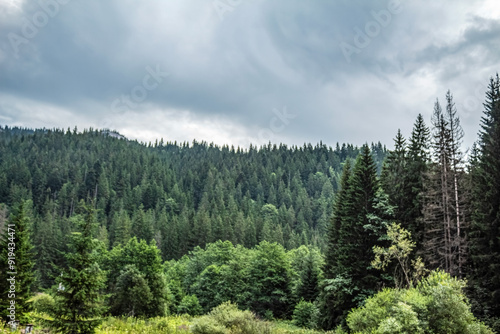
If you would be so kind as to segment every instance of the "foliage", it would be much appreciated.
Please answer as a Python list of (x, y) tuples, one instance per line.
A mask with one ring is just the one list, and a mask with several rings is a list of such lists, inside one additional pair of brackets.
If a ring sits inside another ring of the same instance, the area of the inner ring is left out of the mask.
[(192, 331), (195, 334), (230, 334), (234, 333), (249, 334), (262, 334), (271, 333), (271, 327), (268, 323), (257, 320), (254, 314), (249, 311), (242, 311), (238, 309), (236, 305), (229, 302), (226, 302), (213, 309), (210, 313), (194, 321)]
[[(148, 145), (125, 139), (112, 131), (89, 129), (82, 130), (44, 129), (33, 130), (0, 126), (0, 202), (11, 208), (22, 199), (32, 199), (36, 218), (34, 244), (38, 255), (36, 265), (42, 287), (48, 288), (55, 283), (50, 262), (62, 267), (64, 259), (58, 251), (66, 251), (63, 241), (69, 235), (68, 218), (74, 215), (77, 202), (95, 197), (102, 242), (106, 233), (109, 246), (124, 245), (134, 236), (149, 243), (154, 238), (164, 260), (179, 259), (198, 245), (203, 247), (220, 239), (251, 248), (263, 239), (265, 226), (269, 226), (267, 237), (289, 249), (305, 244), (312, 244), (324, 250), (325, 242), (324, 235), (331, 212), (333, 195), (337, 188), (343, 160), (358, 155), (359, 148), (349, 144), (339, 144), (332, 148), (322, 143), (299, 146), (273, 145), (242, 147), (219, 146), (205, 142), (182, 143), (158, 141)], [(371, 144), (379, 166), (387, 152), (381, 143)]]
[(147, 320), (135, 318), (134, 317), (120, 318), (108, 317), (99, 327), (96, 332), (98, 334), (114, 334), (155, 333), (176, 334), (189, 333), (190, 318), (183, 316), (170, 316), (168, 317), (161, 317), (151, 318)]
[(460, 334), (475, 333), (494, 333), (484, 325), (476, 320), (472, 314), (466, 298), (462, 292), (466, 282), (450, 277), (450, 275), (441, 271), (434, 271), (416, 286), (408, 289), (385, 289), (367, 300), (363, 306), (350, 312), (347, 318), (348, 327), (355, 333), (438, 333)]
[(187, 295), (185, 296), (184, 296), (177, 308), (177, 313), (182, 314), (188, 314), (194, 316), (201, 315), (203, 312), (203, 310), (199, 303), (198, 299), (196, 295)]
[(54, 298), (50, 295), (46, 293), (38, 293), (28, 301), (32, 304), (32, 308), (34, 312), (41, 313), (49, 314), (53, 313), (55, 306), (55, 302)]
[(386, 195), (380, 190), (376, 166), (368, 146), (364, 145), (352, 169), (349, 163), (345, 164), (344, 172), (342, 176), (341, 189), (336, 198), (334, 206), (334, 214), (332, 219), (328, 237), (328, 246), (324, 271), (326, 280), (323, 285), (320, 298), (323, 328), (331, 329), (342, 322), (347, 312), (376, 291), (384, 280), (384, 275), (374, 270), (371, 266), (371, 249), (377, 245), (385, 245), (382, 239), (387, 221), (390, 217), (391, 208), (384, 199)]
[[(126, 245), (119, 245), (115, 247), (110, 251), (105, 260), (104, 267), (109, 272), (108, 287), (108, 292), (113, 294), (109, 300), (112, 314), (117, 315), (132, 315), (148, 317), (163, 316), (167, 313), (169, 293), (165, 276), (163, 272), (162, 262), (159, 250), (153, 239), (149, 244), (144, 240), (139, 241), (134, 237), (129, 240)], [(128, 298), (138, 292), (139, 290), (144, 298), (128, 304)]]
[(248, 271), (248, 275), (250, 299), (246, 304), (259, 315), (264, 316), (267, 310), (273, 317), (284, 318), (291, 314), (293, 298), (291, 288), (291, 269), (289, 261), (284, 248), (280, 244), (262, 241), (255, 249), (250, 260)]
[(314, 329), (318, 327), (319, 315), (319, 309), (314, 303), (302, 300), (295, 307), (292, 318), (294, 323), (296, 326)]
[(299, 248), (290, 250), (288, 253), (291, 263), (292, 283), (292, 290), (296, 300), (315, 301), (319, 294), (319, 283), (322, 278), (322, 267), (324, 264), (324, 258), (322, 253), (317, 249), (302, 245)]
[[(8, 220), (8, 224), (3, 229), (0, 241), (0, 292), (1, 296), (0, 301), (0, 314), (2, 318), (7, 321), (14, 320), (8, 308), (12, 307), (11, 301), (15, 303), (15, 319), (25, 323), (30, 306), (28, 301), (31, 296), (31, 291), (35, 278), (33, 271), (34, 261), (33, 247), (30, 238), (30, 223), (27, 211), (30, 204), (26, 202), (22, 201), (19, 205), (15, 214)], [(14, 282), (10, 279), (14, 277)]]
[(149, 304), (152, 301), (153, 297), (144, 275), (140, 273), (134, 265), (125, 266), (117, 280), (112, 299), (110, 313), (117, 315), (125, 315), (133, 317), (146, 317)]
[(101, 317), (105, 311), (103, 293), (106, 278), (97, 261), (98, 255), (95, 250), (98, 246), (98, 241), (93, 238), (93, 232), (96, 226), (95, 219), (95, 210), (90, 206), (82, 205), (84, 216), (75, 216), (74, 221), (78, 231), (72, 233), (70, 246), (71, 252), (66, 254), (68, 266), (57, 279), (59, 286), (55, 300), (54, 319), (50, 326), (65, 333), (94, 333), (96, 327), (102, 321)]
[(500, 78), (497, 73), (496, 77), (490, 79), (485, 102), (478, 143), (471, 156), (470, 179), (472, 211), (472, 220), (469, 235), (469, 253), (471, 269), (469, 277), (469, 294), (473, 299), (474, 313), (492, 325), (496, 331), (500, 331), (500, 157)]
[(375, 254), (375, 258), (371, 263), (374, 268), (384, 270), (390, 264), (392, 260), (396, 260), (401, 273), (399, 275), (395, 271), (394, 280), (395, 278), (396, 287), (405, 287), (409, 288), (419, 281), (420, 277), (424, 274), (425, 269), (420, 258), (412, 261), (412, 265), (410, 267), (409, 257), (415, 246), (415, 242), (412, 241), (410, 232), (402, 228), (400, 224), (393, 223), (387, 227), (387, 237), (391, 243), (390, 247), (386, 248), (378, 246), (373, 246), (373, 251)]

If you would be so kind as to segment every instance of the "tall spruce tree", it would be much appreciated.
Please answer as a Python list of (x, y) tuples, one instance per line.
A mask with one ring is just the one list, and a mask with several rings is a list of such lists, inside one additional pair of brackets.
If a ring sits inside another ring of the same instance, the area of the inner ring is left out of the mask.
[(402, 135), (400, 130), (399, 130), (394, 140), (395, 144), (394, 150), (390, 151), (384, 162), (381, 175), (381, 185), (385, 192), (389, 197), (390, 204), (396, 207), (394, 217), (397, 222), (406, 226), (410, 225), (407, 219), (407, 211), (412, 204), (412, 200), (409, 189), (407, 185), (407, 177), (406, 172), (407, 166), (407, 155), (406, 140)]
[(423, 116), (419, 114), (415, 122), (412, 132), (408, 148), (407, 161), (405, 173), (406, 183), (409, 193), (408, 195), (412, 202), (406, 210), (405, 218), (408, 223), (407, 229), (410, 231), (416, 244), (416, 253), (421, 253), (423, 249), (424, 228), (423, 221), (423, 203), (424, 183), (429, 161), (430, 137), (430, 130), (426, 125)]
[(367, 297), (375, 293), (383, 281), (381, 274), (371, 267), (371, 261), (373, 257), (372, 248), (376, 245), (380, 245), (380, 238), (384, 232), (386, 222), (377, 218), (385, 208), (376, 208), (376, 202), (383, 203), (375, 200), (380, 187), (375, 162), (368, 146), (364, 145), (356, 160), (353, 170), (349, 174), (349, 167), (345, 168), (342, 178), (342, 189), (339, 193), (335, 205), (335, 211), (329, 233), (328, 249), (325, 266), (325, 280), (322, 285), (320, 300), (323, 316), (323, 327), (332, 328), (343, 321), (348, 311), (357, 306)]
[[(4, 228), (0, 242), (0, 290), (1, 294), (0, 303), (0, 310), (2, 318), (8, 322), (12, 320), (18, 320), (22, 323), (27, 322), (27, 313), (30, 309), (28, 301), (32, 294), (31, 289), (35, 279), (33, 270), (34, 264), (34, 258), (33, 247), (30, 240), (29, 221), (26, 208), (28, 204), (22, 201), (16, 211)], [(13, 315), (7, 308), (11, 306), (14, 301), (15, 310)], [(12, 314), (14, 318), (8, 316)]]
[(484, 105), (484, 114), (481, 121), (481, 130), (479, 134), (478, 151), (471, 170), (472, 186), (472, 220), (469, 235), (469, 243), (470, 271), (469, 280), (472, 292), (473, 308), (476, 314), (484, 320), (490, 320), (489, 322), (496, 330), (500, 330), (500, 79), (497, 73), (496, 78), (491, 78), (486, 96), (486, 101)]
[(51, 323), (52, 327), (61, 332), (71, 334), (82, 334), (93, 333), (102, 320), (101, 316), (105, 311), (102, 292), (105, 286), (105, 275), (98, 263), (97, 245), (98, 241), (94, 238), (95, 231), (97, 224), (95, 220), (96, 211), (93, 207), (82, 204), (84, 212), (84, 217), (76, 216), (75, 221), (78, 230), (71, 234), (70, 253), (66, 254), (68, 266), (56, 280), (59, 285), (56, 297), (56, 306), (54, 310), (54, 319)]

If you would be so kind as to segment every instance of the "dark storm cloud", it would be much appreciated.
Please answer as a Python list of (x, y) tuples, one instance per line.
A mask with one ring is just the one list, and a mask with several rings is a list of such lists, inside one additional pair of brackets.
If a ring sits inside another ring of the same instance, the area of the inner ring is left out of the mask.
[[(261, 0), (223, 1), (118, 1), (44, 0), (33, 2), (11, 0), (20, 8), (0, 2), (0, 112), (0, 122), (7, 120), (27, 126), (38, 126), (27, 117), (32, 109), (41, 120), (45, 109), (62, 114), (54, 126), (73, 126), (79, 119), (84, 125), (113, 126), (130, 134), (150, 132), (157, 136), (181, 136), (173, 127), (183, 128), (184, 136), (195, 136), (205, 127), (207, 136), (226, 131), (223, 141), (242, 136), (235, 144), (264, 139), (284, 140), (290, 143), (347, 141), (361, 144), (366, 141), (381, 140), (389, 144), (399, 126), (408, 133), (418, 112), (430, 114), (434, 99), (452, 88), (458, 102), (477, 98), (474, 90), (498, 70), (499, 30), (498, 17), (485, 17), (474, 11), (480, 2), (424, 4), (414, 1), (269, 1)], [(475, 133), (480, 110), (469, 102), (464, 127)], [(152, 123), (163, 123), (164, 128), (126, 123), (127, 119), (135, 119), (133, 114), (142, 115)], [(280, 125), (276, 111), (284, 108), (293, 116)], [(26, 37), (30, 25), (35, 26), (36, 33)], [(216, 119), (225, 124), (218, 130)], [(47, 22), (43, 21), (42, 13), (47, 13)], [(226, 7), (213, 7), (222, 2)]]

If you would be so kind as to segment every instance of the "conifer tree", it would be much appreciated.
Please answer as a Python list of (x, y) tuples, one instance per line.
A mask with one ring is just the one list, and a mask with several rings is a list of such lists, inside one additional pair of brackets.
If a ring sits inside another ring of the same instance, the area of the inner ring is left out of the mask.
[(305, 259), (305, 267), (303, 272), (300, 278), (300, 283), (297, 289), (297, 297), (309, 302), (314, 302), (319, 294), (319, 287), (320, 271), (318, 267), (315, 263), (314, 255), (310, 250)]
[(342, 177), (342, 188), (335, 203), (335, 210), (330, 231), (328, 250), (326, 255), (325, 278), (322, 287), (321, 306), (323, 314), (323, 326), (328, 329), (343, 321), (349, 310), (377, 291), (383, 281), (380, 273), (371, 268), (372, 250), (373, 246), (381, 244), (379, 240), (383, 233), (386, 223), (383, 219), (377, 219), (386, 209), (376, 207), (376, 198), (379, 191), (379, 181), (377, 177), (377, 169), (370, 150), (366, 144), (361, 149), (351, 174), (346, 180), (349, 171), (347, 166)]
[[(28, 204), (22, 200), (16, 212), (4, 227), (0, 242), (0, 290), (1, 296), (0, 300), (1, 314), (2, 318), (7, 322), (13, 320), (19, 320), (22, 324), (27, 321), (27, 313), (30, 309), (28, 301), (32, 294), (31, 289), (35, 279), (33, 270), (34, 264), (34, 258), (33, 247), (30, 240), (29, 223), (26, 207)], [(7, 309), (11, 306), (12, 300), (15, 304), (15, 319), (7, 316), (13, 314)]]
[(95, 250), (98, 242), (94, 237), (97, 224), (95, 220), (95, 208), (81, 204), (84, 211), (84, 217), (76, 216), (75, 221), (78, 230), (71, 234), (70, 253), (66, 254), (68, 266), (56, 280), (59, 286), (56, 298), (56, 306), (54, 312), (54, 319), (51, 324), (53, 328), (64, 333), (73, 334), (82, 334), (93, 333), (102, 320), (101, 316), (105, 311), (102, 292), (105, 286), (105, 276), (97, 261), (98, 255)]
[(405, 225), (409, 225), (406, 221), (406, 212), (408, 209), (409, 205), (408, 201), (411, 201), (411, 197), (409, 197), (406, 177), (407, 159), (406, 141), (402, 135), (399, 129), (397, 135), (394, 140), (395, 144), (394, 150), (390, 151), (384, 162), (381, 175), (381, 185), (385, 192), (387, 194), (392, 205), (396, 206), (395, 219), (396, 221)]
[(464, 231), (465, 223), (465, 201), (463, 188), (464, 184), (464, 174), (462, 170), (462, 158), (460, 150), (462, 131), (453, 101), (452, 95), (449, 91), (446, 97), (447, 105), (444, 112), (437, 100), (435, 104), (432, 122), (434, 127), (433, 140), (433, 150), (434, 160), (429, 169), (425, 186), (425, 203), (424, 207), (425, 235), (424, 245), (426, 252), (424, 256), (425, 262), (433, 269), (441, 268), (452, 275), (461, 276), (465, 257)]
[[(491, 78), (486, 96), (486, 101), (484, 105), (484, 114), (481, 121), (481, 130), (479, 134), (478, 151), (471, 170), (472, 184), (472, 221), (469, 234), (470, 282), (475, 313), (493, 325), (495, 330), (500, 330), (500, 79), (498, 73), (495, 78)], [(496, 319), (496, 324), (493, 323), (492, 319)]]
[(424, 121), (423, 116), (419, 113), (413, 128), (408, 148), (407, 161), (405, 173), (406, 182), (409, 193), (409, 206), (406, 211), (405, 217), (408, 224), (407, 229), (411, 232), (416, 245), (417, 253), (421, 253), (423, 246), (424, 227), (423, 224), (423, 198), (425, 177), (429, 161), (430, 137), (430, 131)]

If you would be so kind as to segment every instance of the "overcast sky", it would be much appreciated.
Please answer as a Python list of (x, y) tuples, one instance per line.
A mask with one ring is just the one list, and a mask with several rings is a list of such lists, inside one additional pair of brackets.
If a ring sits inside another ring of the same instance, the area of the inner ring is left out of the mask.
[(435, 98), (443, 102), (448, 88), (453, 93), (465, 133), (464, 146), (470, 146), (476, 139), (488, 79), (500, 70), (500, 5), (498, 0), (464, 1), (398, 1), (212, 0), (0, 0), (0, 125), (55, 128), (112, 128), (132, 139), (147, 141), (163, 138), (167, 141), (188, 141), (197, 140), (248, 147), (249, 143), (282, 142), (288, 144), (349, 142), (357, 145), (378, 140), (390, 147), (399, 127), (407, 138), (418, 114), (422, 113), (429, 124)]

